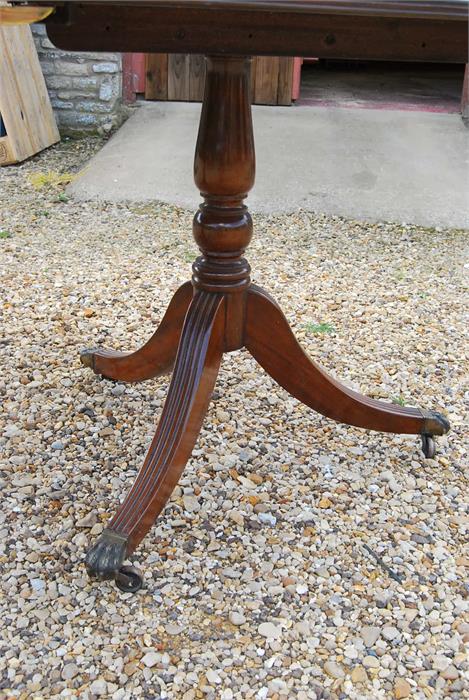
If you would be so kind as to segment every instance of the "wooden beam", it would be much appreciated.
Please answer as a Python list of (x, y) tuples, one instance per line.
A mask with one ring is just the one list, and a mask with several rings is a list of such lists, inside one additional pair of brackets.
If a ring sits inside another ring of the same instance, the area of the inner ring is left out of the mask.
[(62, 16), (59, 10), (47, 23), (49, 37), (54, 44), (66, 50), (141, 51), (148, 53), (188, 53), (285, 56), (310, 55), (326, 58), (340, 58), (456, 62), (466, 63), (468, 50), (467, 21), (465, 17), (450, 20), (436, 19), (432, 16), (414, 17), (398, 17), (343, 14), (315, 14), (303, 12), (287, 12), (279, 13), (254, 10), (217, 10), (200, 2), (197, 9), (181, 9), (178, 2), (173, 6), (150, 5), (137, 7), (125, 5), (73, 3), (66, 6)]

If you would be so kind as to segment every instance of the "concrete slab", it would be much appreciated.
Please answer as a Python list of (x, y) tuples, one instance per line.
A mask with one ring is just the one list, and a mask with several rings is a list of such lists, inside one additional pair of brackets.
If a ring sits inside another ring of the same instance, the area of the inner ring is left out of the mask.
[[(274, 107), (254, 107), (257, 162), (256, 184), (248, 199), (251, 211), (269, 213), (288, 212), (303, 209), (365, 220), (405, 222), (428, 226), (469, 228), (469, 133), (458, 115), (417, 112), (295, 106), (290, 108)], [(184, 103), (144, 103), (90, 162), (70, 187), (69, 192), (77, 198), (113, 201), (146, 201), (155, 199), (194, 209), (200, 200), (192, 180), (192, 162), (201, 105)]]

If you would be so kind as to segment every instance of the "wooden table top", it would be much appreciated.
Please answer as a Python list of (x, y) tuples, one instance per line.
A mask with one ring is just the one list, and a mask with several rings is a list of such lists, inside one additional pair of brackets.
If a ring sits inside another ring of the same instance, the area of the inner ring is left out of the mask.
[(215, 53), (224, 54), (310, 56), (329, 58), (347, 58), (467, 62), (468, 48), (467, 24), (469, 0), (82, 0), (78, 2), (31, 0), (30, 5), (55, 6), (56, 10), (46, 21), (50, 38), (59, 48), (74, 50), (131, 51), (173, 53)]
[[(242, 11), (249, 10), (259, 12), (279, 13), (292, 12), (310, 15), (323, 14), (344, 14), (392, 17), (430, 17), (448, 20), (467, 18), (469, 5), (468, 0), (171, 0), (80, 0), (81, 5), (124, 6), (136, 10), (140, 7), (167, 8), (186, 10), (190, 9), (228, 11)], [(36, 2), (33, 0), (28, 4), (56, 6), (67, 4), (64, 0), (40, 0)]]

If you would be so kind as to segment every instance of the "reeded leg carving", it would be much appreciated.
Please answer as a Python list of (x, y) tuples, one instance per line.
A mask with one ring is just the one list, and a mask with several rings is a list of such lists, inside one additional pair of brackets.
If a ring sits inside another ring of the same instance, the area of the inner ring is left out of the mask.
[(102, 579), (115, 579), (124, 560), (137, 546), (149, 530), (170, 496), (191, 453), (200, 429), (216, 379), (223, 351), (225, 314), (225, 303), (223, 295), (200, 291), (194, 296), (186, 317), (167, 399), (153, 440), (142, 468), (126, 498), (109, 524), (108, 528), (87, 555), (86, 563), (89, 575)]
[(446, 418), (439, 413), (385, 403), (364, 396), (346, 387), (331, 377), (312, 361), (301, 348), (281, 310), (272, 298), (262, 289), (252, 286), (248, 292), (247, 315), (245, 334), (246, 347), (263, 368), (284, 388), (293, 396), (323, 415), (338, 421), (359, 427), (380, 431), (397, 433), (420, 434), (427, 436), (445, 434), (449, 429), (449, 424)]
[(193, 287), (189, 281), (178, 289), (171, 301), (160, 325), (147, 343), (135, 352), (123, 352), (101, 349), (90, 349), (83, 352), (80, 357), (82, 363), (105, 378), (128, 382), (135, 382), (157, 377), (171, 370), (174, 361), (185, 316), (193, 295)]

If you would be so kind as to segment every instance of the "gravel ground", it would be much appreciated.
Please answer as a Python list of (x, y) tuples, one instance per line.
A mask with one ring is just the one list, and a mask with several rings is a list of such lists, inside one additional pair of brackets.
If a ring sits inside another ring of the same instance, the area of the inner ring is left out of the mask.
[(467, 457), (463, 428), (465, 380), (464, 339), (464, 233), (385, 224), (366, 224), (302, 212), (290, 216), (256, 217), (256, 234), (249, 256), (256, 280), (277, 298), (307, 351), (338, 378), (372, 396), (446, 411), (453, 431), (439, 440), (437, 458), (424, 460), (416, 437), (383, 435), (337, 425), (292, 400), (242, 351), (225, 356), (215, 394), (196, 451), (163, 514), (132, 560), (145, 572), (145, 587), (137, 595), (123, 594), (112, 585), (89, 583), (83, 565), (84, 553), (137, 473), (163, 403), (168, 379), (127, 386), (103, 381), (79, 365), (79, 349), (98, 344), (119, 348), (137, 347), (150, 335), (177, 286), (188, 278), (195, 250), (191, 235), (192, 213), (164, 205), (117, 205), (72, 202), (63, 192), (65, 182), (100, 146), (100, 141), (65, 142), (22, 165), (0, 170), (2, 322), (0, 332), (3, 360), (0, 384), (3, 405), (0, 417), (1, 487), (5, 501), (0, 515), (1, 567), (0, 697), (5, 698), (241, 698), (351, 699), (355, 700), (469, 698), (465, 642), (469, 641), (465, 496)]

